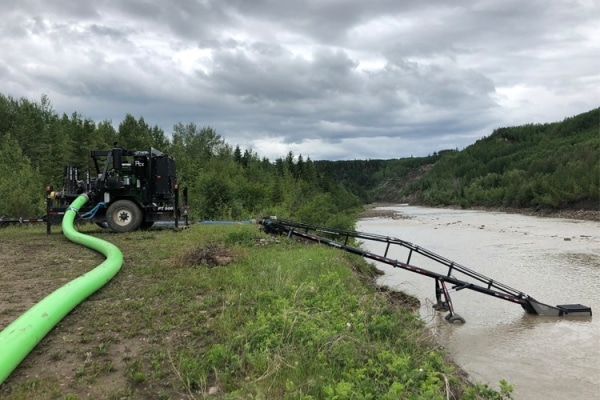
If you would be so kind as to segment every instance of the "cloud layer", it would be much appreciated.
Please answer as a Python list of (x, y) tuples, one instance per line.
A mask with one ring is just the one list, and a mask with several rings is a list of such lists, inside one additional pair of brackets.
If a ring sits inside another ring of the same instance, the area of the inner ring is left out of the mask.
[(0, 25), (0, 93), (37, 100), (46, 93), (59, 113), (77, 112), (96, 121), (111, 120), (117, 125), (128, 112), (170, 133), (174, 123), (181, 122), (213, 127), (229, 143), (273, 159), (292, 151), (315, 160), (394, 158), (425, 155), (444, 149), (465, 147), (498, 127), (533, 122), (554, 122), (600, 105), (600, 7), (596, 1), (438, 1), (270, 0), (179, 0), (175, 2), (121, 1), (11, 0), (0, 3), (4, 24)]

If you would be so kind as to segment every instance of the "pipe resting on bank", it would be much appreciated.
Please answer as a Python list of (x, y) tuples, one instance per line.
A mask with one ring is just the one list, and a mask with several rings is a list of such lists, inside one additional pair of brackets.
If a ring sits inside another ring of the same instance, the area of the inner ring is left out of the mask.
[(108, 242), (76, 231), (73, 224), (79, 210), (88, 200), (87, 194), (82, 194), (73, 201), (65, 213), (62, 222), (62, 229), (65, 236), (71, 241), (94, 250), (106, 256), (106, 260), (95, 268), (64, 285), (33, 306), (0, 332), (0, 385), (44, 337), (55, 326), (71, 311), (79, 304), (110, 281), (119, 271), (123, 262), (123, 256), (119, 248)]

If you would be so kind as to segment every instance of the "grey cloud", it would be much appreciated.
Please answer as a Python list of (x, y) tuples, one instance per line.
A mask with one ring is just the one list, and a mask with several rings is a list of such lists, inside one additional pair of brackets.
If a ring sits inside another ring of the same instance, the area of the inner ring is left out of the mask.
[(120, 11), (127, 17), (135, 21), (143, 18), (147, 29), (165, 30), (183, 40), (212, 41), (219, 37), (219, 29), (228, 25), (231, 18), (227, 12), (226, 2), (219, 2), (188, 0), (179, 0), (175, 2), (148, 2), (143, 0), (125, 1), (110, 1), (115, 11)]
[[(168, 134), (175, 122), (209, 125), (235, 144), (248, 146), (261, 140), (279, 142), (301, 152), (341, 158), (371, 158), (430, 153), (445, 148), (463, 147), (498, 126), (513, 125), (529, 115), (545, 116), (547, 123), (597, 106), (599, 32), (595, 26), (600, 15), (598, 2), (563, 3), (477, 0), (457, 2), (312, 0), (288, 1), (246, 0), (185, 0), (168, 3), (141, 1), (90, 0), (52, 2), (7, 0), (0, 3), (0, 11), (7, 17), (0, 29), (0, 93), (17, 96), (46, 93), (59, 111), (76, 111), (98, 120), (111, 119), (117, 122), (127, 113), (143, 116), (149, 124), (159, 124)], [(550, 93), (543, 99), (527, 99), (529, 93)], [(540, 108), (547, 101), (551, 112)]]
[[(280, 115), (292, 121), (294, 115), (301, 115), (303, 120), (309, 118), (313, 121), (337, 122), (362, 133), (377, 133), (384, 136), (394, 136), (398, 134), (398, 126), (409, 124), (415, 119), (414, 109), (425, 109), (427, 116), (433, 121), (437, 120), (438, 110), (463, 108), (471, 112), (481, 113), (496, 106), (491, 97), (494, 93), (494, 85), (488, 78), (474, 71), (423, 65), (405, 61), (388, 65), (384, 70), (374, 73), (359, 73), (356, 69), (357, 63), (340, 51), (324, 51), (315, 53), (313, 61), (294, 60), (292, 56), (282, 51), (274, 51), (281, 59), (266, 58), (252, 61), (242, 53), (228, 54), (217, 57), (217, 62), (222, 68), (205, 78), (215, 84), (215, 92), (238, 96), (250, 108), (257, 109), (277, 103)], [(341, 131), (328, 133), (329, 138), (351, 134)], [(282, 134), (292, 141), (298, 130)]]
[(32, 16), (51, 15), (60, 16), (63, 18), (96, 18), (99, 16), (96, 7), (99, 2), (84, 1), (54, 0), (50, 2), (43, 0), (5, 0), (0, 3), (0, 10), (4, 17), (20, 16), (27, 15)]
[(102, 37), (106, 37), (114, 41), (124, 41), (128, 38), (127, 31), (104, 25), (98, 24), (90, 24), (88, 27), (88, 31), (92, 37), (95, 36)]
[(219, 51), (215, 52), (214, 61), (215, 71), (206, 78), (210, 81), (216, 91), (238, 96), (246, 101), (271, 103), (275, 102), (308, 101), (325, 96), (332, 92), (347, 92), (353, 85), (353, 71), (357, 65), (342, 51), (334, 51), (324, 50), (316, 52), (312, 61), (294, 55), (279, 46), (266, 44), (257, 44), (249, 47), (258, 51), (249, 55), (244, 49)]
[(437, 3), (445, 3), (441, 1), (429, 2), (427, 6), (417, 0), (403, 1), (391, 0), (355, 1), (333, 0), (301, 0), (292, 2), (261, 0), (237, 0), (235, 4), (239, 13), (250, 18), (265, 19), (279, 24), (281, 28), (297, 32), (315, 39), (317, 41), (331, 44), (342, 43), (345, 39), (347, 30), (359, 23), (381, 16), (393, 16), (410, 12), (414, 9), (433, 6)]

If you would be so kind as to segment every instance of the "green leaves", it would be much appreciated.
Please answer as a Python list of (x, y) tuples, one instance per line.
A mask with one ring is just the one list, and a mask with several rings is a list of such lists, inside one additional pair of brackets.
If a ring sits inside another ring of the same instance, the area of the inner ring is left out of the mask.
[(482, 139), (458, 153), (442, 157), (427, 174), (423, 175), (415, 185), (406, 189), (402, 194), (415, 196), (428, 205), (499, 206), (528, 208), (533, 207), (556, 209), (581, 204), (597, 204), (600, 200), (600, 137), (597, 132), (600, 121), (600, 108), (553, 124), (530, 124), (514, 127), (497, 129), (491, 136)]
[(0, 138), (0, 216), (4, 216), (16, 218), (20, 217), (31, 218), (32, 214), (38, 217), (43, 215), (44, 209), (44, 202), (43, 198), (44, 190), (44, 186), (40, 181), (38, 172), (32, 167), (28, 158), (24, 156), (16, 140), (12, 139), (10, 135), (6, 135)]
[(277, 214), (294, 218), (300, 208), (302, 216), (313, 222), (323, 224), (331, 219), (338, 224), (350, 225), (348, 221), (359, 200), (329, 177), (317, 174), (311, 160), (290, 153), (272, 163), (266, 158), (261, 159), (250, 149), (241, 150), (237, 145), (235, 150), (211, 127), (199, 127), (194, 123), (176, 123), (170, 140), (160, 128), (148, 124), (143, 117), (136, 118), (128, 112), (115, 130), (112, 121), (94, 122), (75, 112), (58, 117), (46, 95), (38, 102), (21, 99), (17, 100), (0, 94), (0, 139), (4, 158), (0, 162), (6, 170), (0, 181), (3, 197), (0, 201), (0, 215), (33, 217), (42, 211), (43, 203), (43, 186), (52, 185), (59, 190), (63, 184), (63, 170), (66, 165), (73, 165), (81, 168), (82, 173), (92, 166), (89, 154), (90, 150), (110, 149), (115, 142), (130, 150), (145, 150), (152, 146), (174, 157), (177, 164), (177, 179), (181, 187), (189, 187), (190, 218), (214, 220), (248, 219)]

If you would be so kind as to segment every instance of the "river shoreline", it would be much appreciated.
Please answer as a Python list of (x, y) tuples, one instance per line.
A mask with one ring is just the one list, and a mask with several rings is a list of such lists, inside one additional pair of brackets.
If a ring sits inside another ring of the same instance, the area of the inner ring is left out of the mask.
[[(583, 304), (595, 310), (600, 307), (597, 286), (600, 281), (600, 271), (597, 267), (600, 260), (598, 222), (593, 213), (555, 213), (551, 216), (534, 212), (498, 212), (502, 210), (469, 209), (411, 206), (400, 204), (380, 203), (368, 205), (357, 224), (357, 230), (389, 237), (398, 237), (431, 250), (445, 258), (466, 265), (484, 276), (499, 280), (548, 304)], [(452, 298), (454, 308), (466, 320), (467, 324), (448, 324), (442, 314), (432, 312), (430, 302), (436, 300), (431, 280), (388, 265), (377, 265), (385, 274), (378, 278), (377, 284), (417, 297), (421, 303), (421, 315), (431, 328), (440, 346), (447, 350), (455, 365), (467, 374), (472, 382), (482, 382), (496, 388), (502, 378), (515, 388), (513, 399), (541, 400), (584, 399), (595, 398), (600, 372), (597, 363), (600, 351), (595, 344), (599, 339), (598, 321), (590, 317), (547, 318), (526, 314), (512, 303), (471, 291), (456, 291)], [(411, 260), (411, 265), (443, 274), (448, 271), (409, 251), (367, 242), (360, 247), (375, 254), (387, 254), (390, 259)]]
[[(530, 216), (536, 216), (546, 218), (558, 218), (579, 220), (594, 221), (600, 222), (600, 210), (571, 209), (557, 210), (536, 210), (532, 208), (514, 208), (492, 207), (471, 207), (463, 210), (474, 210), (490, 212), (502, 212), (510, 214), (518, 214)], [(358, 218), (376, 218), (374, 217), (397, 219), (402, 219), (407, 217), (393, 210), (382, 210), (376, 208), (398, 206), (396, 203), (373, 203), (364, 206), (363, 211), (359, 213)], [(462, 209), (458, 207), (432, 207), (430, 208), (451, 209)], [(423, 207), (428, 206), (417, 205)]]

